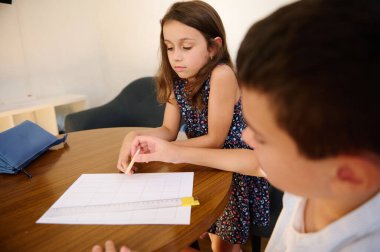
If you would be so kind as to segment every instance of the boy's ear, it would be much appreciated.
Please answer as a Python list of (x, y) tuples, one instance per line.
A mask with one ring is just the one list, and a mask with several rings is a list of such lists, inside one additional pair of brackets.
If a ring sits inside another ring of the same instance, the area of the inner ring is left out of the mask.
[(375, 162), (367, 156), (357, 156), (343, 155), (338, 158), (338, 162), (336, 167), (333, 181), (335, 190), (337, 190), (343, 193), (355, 192), (360, 193), (371, 192), (369, 191), (379, 190), (380, 186), (380, 168), (377, 162)]

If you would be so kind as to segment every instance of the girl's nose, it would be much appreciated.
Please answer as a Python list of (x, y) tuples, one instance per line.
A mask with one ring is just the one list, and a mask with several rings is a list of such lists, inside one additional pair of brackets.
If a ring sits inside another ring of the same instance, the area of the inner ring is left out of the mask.
[(180, 61), (184, 58), (182, 58), (182, 52), (181, 54), (180, 50), (175, 50), (173, 54), (173, 59), (176, 61)]

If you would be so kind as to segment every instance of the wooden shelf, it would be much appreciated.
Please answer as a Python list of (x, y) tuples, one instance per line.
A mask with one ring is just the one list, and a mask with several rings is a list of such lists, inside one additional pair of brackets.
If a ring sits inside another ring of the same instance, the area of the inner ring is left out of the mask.
[(79, 111), (87, 108), (87, 99), (85, 95), (75, 94), (68, 94), (64, 95), (56, 96), (30, 100), (23, 102), (4, 104), (0, 104), (0, 132), (4, 131), (19, 124), (25, 120), (29, 120), (36, 123), (46, 130), (55, 135), (58, 135), (58, 131), (57, 116), (63, 116), (67, 114)]

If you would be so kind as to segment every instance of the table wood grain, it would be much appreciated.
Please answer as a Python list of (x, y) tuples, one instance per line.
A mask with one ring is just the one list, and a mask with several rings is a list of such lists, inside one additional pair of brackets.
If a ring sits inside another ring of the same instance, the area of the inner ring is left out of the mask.
[(117, 173), (116, 163), (123, 136), (133, 128), (107, 128), (69, 133), (68, 140), (64, 147), (58, 150), (51, 150), (44, 154), (27, 167), (27, 171), (32, 174), (34, 178), (29, 179), (21, 173), (17, 175), (0, 175), (0, 251), (90, 251), (94, 244), (103, 244), (108, 239), (114, 240), (117, 246), (126, 245), (141, 252), (146, 251), (178, 251), (192, 243), (202, 233), (207, 230), (222, 212), (228, 202), (232, 173), (188, 164), (171, 164), (155, 162), (140, 165), (139, 172), (195, 172), (193, 194), (202, 204), (192, 208), (191, 225), (75, 225), (53, 224), (39, 224), (35, 223), (45, 212), (70, 186), (82, 173)]

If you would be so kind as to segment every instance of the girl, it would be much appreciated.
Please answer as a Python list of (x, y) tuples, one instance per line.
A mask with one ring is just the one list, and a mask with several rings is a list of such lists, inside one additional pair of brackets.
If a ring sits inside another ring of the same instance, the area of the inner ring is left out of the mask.
[[(171, 141), (175, 140), (179, 132), (181, 117), (185, 120), (185, 131), (188, 139), (174, 142), (176, 145), (193, 147), (234, 149), (239, 148), (249, 148), (241, 139), (241, 132), (246, 126), (241, 113), (240, 92), (227, 48), (224, 28), (218, 13), (209, 5), (201, 1), (190, 1), (174, 3), (161, 21), (161, 31), (160, 42), (162, 59), (156, 82), (159, 101), (166, 103), (163, 123), (161, 127), (142, 131), (131, 132), (125, 138), (119, 156), (117, 167), (124, 172), (131, 158), (131, 145), (134, 138), (140, 135), (148, 135)], [(266, 179), (234, 173), (230, 200), (223, 214), (209, 230), (213, 251), (232, 251), (235, 244), (247, 243), (250, 224), (267, 225), (269, 216), (268, 185)], [(241, 250), (238, 244), (235, 249)]]

